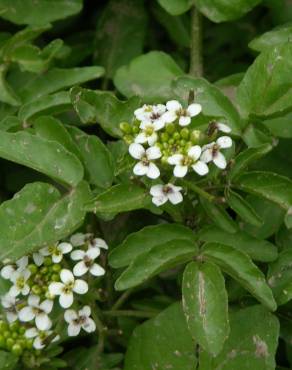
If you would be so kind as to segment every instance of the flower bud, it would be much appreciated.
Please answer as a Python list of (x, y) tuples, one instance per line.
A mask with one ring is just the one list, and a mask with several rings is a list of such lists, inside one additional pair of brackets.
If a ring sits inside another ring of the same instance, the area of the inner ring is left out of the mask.
[(164, 131), (161, 135), (161, 141), (163, 142), (167, 142), (169, 139), (169, 135), (165, 132)]
[(130, 134), (132, 131), (132, 129), (129, 123), (127, 122), (121, 122), (119, 126), (121, 130), (123, 133)]
[(181, 137), (184, 139), (188, 139), (190, 134), (189, 129), (185, 128), (183, 128), (180, 133)]
[(33, 285), (32, 288), (32, 292), (36, 295), (40, 295), (41, 293), (41, 287), (38, 285)]
[(14, 344), (11, 349), (11, 351), (14, 355), (19, 356), (22, 354), (23, 350), (23, 348), (18, 344)]
[(193, 130), (191, 133), (190, 138), (192, 142), (193, 143), (195, 144), (199, 142), (201, 138), (201, 131), (197, 130)]
[(38, 269), (38, 267), (34, 264), (30, 264), (28, 267), (28, 268), (32, 274), (36, 274)]
[(172, 123), (168, 123), (165, 128), (166, 132), (168, 132), (170, 134), (174, 133), (176, 128), (176, 126)]

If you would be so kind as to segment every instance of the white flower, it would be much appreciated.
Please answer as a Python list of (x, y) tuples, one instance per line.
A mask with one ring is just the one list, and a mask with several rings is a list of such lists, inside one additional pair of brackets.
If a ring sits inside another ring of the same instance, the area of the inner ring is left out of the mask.
[(40, 250), (40, 254), (44, 256), (52, 256), (52, 259), (54, 263), (59, 263), (62, 259), (64, 254), (70, 253), (73, 248), (71, 244), (66, 242), (62, 242), (62, 243), (52, 245), (52, 246), (47, 247), (43, 248)]
[(68, 335), (71, 336), (77, 336), (80, 332), (81, 328), (87, 332), (90, 333), (95, 331), (96, 329), (96, 325), (92, 318), (90, 318), (91, 310), (89, 306), (84, 306), (81, 310), (77, 311), (71, 310), (66, 310), (65, 314), (64, 315), (65, 321), (69, 324), (68, 327)]
[(201, 147), (197, 145), (190, 148), (187, 155), (179, 154), (175, 154), (168, 158), (168, 163), (175, 166), (173, 172), (174, 176), (179, 177), (183, 177), (187, 174), (189, 165), (191, 166), (195, 172), (202, 176), (207, 174), (209, 170), (207, 164), (199, 160), (201, 153)]
[(90, 247), (92, 247), (102, 249), (108, 249), (108, 246), (104, 240), (100, 238), (94, 238), (92, 233), (87, 233), (85, 234), (81, 233), (77, 233), (73, 235), (72, 235), (70, 239), (70, 243), (75, 247), (80, 246), (82, 246), (86, 244)]
[(42, 349), (47, 345), (60, 339), (60, 335), (53, 335), (53, 331), (50, 330), (46, 331), (41, 331), (36, 329), (38, 328), (31, 328), (26, 330), (25, 335), (28, 338), (35, 338), (33, 342), (33, 345), (35, 349)]
[(143, 122), (145, 121), (154, 123), (162, 121), (163, 123), (162, 116), (165, 113), (166, 109), (165, 105), (159, 104), (157, 105), (143, 105), (143, 107), (136, 109), (134, 112), (135, 117), (139, 120)]
[(30, 287), (27, 283), (27, 281), (32, 273), (27, 269), (23, 269), (25, 270), (19, 271), (18, 270), (12, 275), (11, 280), (13, 284), (9, 291), (9, 294), (15, 297), (19, 295), (20, 294), (24, 295), (28, 295), (30, 291)]
[(152, 179), (157, 179), (160, 175), (159, 168), (151, 161), (161, 157), (161, 152), (159, 148), (155, 146), (151, 147), (146, 150), (141, 144), (134, 143), (129, 146), (129, 152), (132, 157), (136, 159), (140, 160), (134, 167), (133, 171), (135, 175), (140, 176), (146, 175), (148, 177)]
[(36, 266), (40, 266), (42, 265), (44, 260), (44, 256), (39, 252), (34, 252), (32, 255), (33, 260)]
[(48, 315), (52, 310), (53, 306), (53, 301), (48, 299), (40, 303), (40, 297), (35, 295), (30, 295), (28, 299), (28, 306), (24, 307), (20, 310), (18, 315), (20, 320), (24, 322), (28, 322), (35, 319), (35, 323), (37, 328), (42, 331), (47, 330), (51, 327), (52, 323)]
[(5, 310), (6, 316), (7, 319), (10, 324), (18, 319), (18, 312), (17, 305), (18, 303), (16, 297), (12, 296), (8, 293), (7, 293), (2, 297), (1, 298), (1, 304)]
[(153, 185), (150, 190), (150, 194), (153, 196), (152, 201), (156, 206), (160, 206), (164, 204), (169, 200), (174, 205), (179, 203), (183, 201), (183, 197), (181, 193), (182, 187), (176, 186), (172, 184), (169, 183), (164, 185), (160, 184), (156, 185)]
[(137, 135), (135, 139), (135, 143), (143, 144), (147, 142), (150, 146), (153, 146), (157, 140), (158, 136), (156, 132), (157, 131), (164, 127), (164, 123), (161, 119), (160, 121), (152, 122), (143, 121), (140, 125), (140, 129), (143, 131)]
[(67, 269), (63, 269), (60, 273), (60, 277), (62, 282), (52, 282), (49, 286), (49, 291), (52, 296), (59, 295), (59, 302), (62, 307), (66, 308), (70, 307), (73, 303), (73, 292), (79, 294), (83, 294), (87, 293), (88, 289), (88, 284), (84, 281), (79, 279), (75, 280), (74, 276), (71, 271)]
[(216, 128), (220, 131), (226, 133), (230, 133), (232, 131), (230, 127), (227, 125), (223, 123), (217, 122), (216, 123)]
[(4, 279), (9, 280), (11, 280), (12, 277), (15, 272), (17, 271), (21, 272), (22, 271), (27, 267), (28, 263), (28, 257), (26, 256), (23, 257), (17, 260), (15, 264), (7, 265), (3, 267), (1, 271), (1, 275)]
[(173, 122), (177, 119), (179, 119), (179, 125), (182, 126), (186, 126), (190, 124), (191, 122), (191, 118), (196, 116), (202, 111), (202, 107), (200, 104), (196, 104), (194, 103), (190, 105), (185, 109), (182, 106), (179, 102), (175, 100), (170, 100), (172, 101), (167, 102), (166, 107), (167, 107), (167, 111), (163, 116), (164, 121), (167, 123)]
[(201, 160), (206, 163), (213, 161), (216, 166), (221, 169), (225, 169), (227, 165), (227, 164), (226, 160), (224, 156), (220, 151), (220, 149), (230, 148), (232, 145), (232, 139), (227, 136), (223, 136), (219, 138), (218, 137), (217, 141), (206, 145), (202, 148), (202, 151)]
[(97, 276), (101, 276), (105, 274), (105, 271), (101, 266), (94, 262), (94, 261), (100, 254), (100, 249), (96, 247), (90, 247), (86, 252), (82, 250), (76, 250), (71, 253), (71, 256), (72, 260), (82, 260), (76, 264), (73, 269), (73, 274), (76, 276), (81, 276), (88, 272), (89, 271), (92, 275)]

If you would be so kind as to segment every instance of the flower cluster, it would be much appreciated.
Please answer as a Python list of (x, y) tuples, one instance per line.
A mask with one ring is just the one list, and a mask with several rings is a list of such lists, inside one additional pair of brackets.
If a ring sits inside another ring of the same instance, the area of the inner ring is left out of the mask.
[[(170, 174), (174, 180), (172, 182), (184, 177), (191, 171), (202, 177), (209, 173), (209, 166), (212, 162), (220, 169), (226, 169), (227, 163), (222, 150), (232, 147), (232, 139), (228, 135), (231, 131), (230, 127), (224, 123), (211, 121), (206, 131), (191, 129), (192, 118), (198, 116), (202, 111), (201, 105), (194, 103), (185, 108), (177, 100), (170, 100), (166, 104), (146, 105), (134, 111), (134, 120), (132, 125), (125, 122), (121, 124), (121, 128), (124, 133), (124, 138), (129, 146), (129, 153), (137, 162), (133, 168), (133, 173), (137, 176), (145, 176), (152, 180), (156, 180)], [(178, 204), (183, 200), (181, 187), (170, 182), (165, 184), (157, 183), (151, 187), (150, 192), (154, 204), (159, 206), (169, 201), (173, 204)]]
[[(56, 315), (53, 314), (57, 299), (61, 307), (65, 310), (63, 317), (68, 324), (67, 332), (69, 336), (78, 335), (81, 329), (89, 333), (95, 331), (96, 327), (91, 315), (91, 308), (87, 305), (83, 306), (77, 296), (88, 293), (88, 278), (90, 274), (96, 277), (105, 275), (105, 269), (95, 261), (101, 253), (101, 249), (108, 249), (106, 242), (99, 238), (94, 238), (92, 234), (85, 234), (77, 233), (70, 237), (70, 242), (61, 242), (41, 249), (37, 252), (21, 258), (14, 263), (8, 263), (1, 269), (1, 276), (10, 282), (8, 292), (1, 297), (1, 303), (3, 315), (0, 325), (1, 330), (0, 339), (0, 348), (7, 349), (20, 356), (29, 350), (41, 350), (51, 343), (60, 339), (56, 329)], [(72, 309), (73, 303), (78, 309)]]

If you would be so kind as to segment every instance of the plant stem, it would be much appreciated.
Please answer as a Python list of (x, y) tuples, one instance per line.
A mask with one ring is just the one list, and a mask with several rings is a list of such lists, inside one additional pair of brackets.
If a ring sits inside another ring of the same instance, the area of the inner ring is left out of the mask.
[(189, 74), (194, 77), (201, 77), (203, 74), (203, 68), (202, 45), (202, 19), (201, 15), (198, 11), (194, 5), (191, 11), (191, 34), (190, 57), (190, 67)]
[(215, 200), (215, 197), (212, 195), (208, 193), (196, 185), (191, 182), (187, 180), (180, 180), (180, 183), (186, 187), (190, 189), (199, 195), (203, 197), (209, 201), (211, 202)]
[(103, 311), (103, 314), (106, 316), (110, 316), (117, 317), (122, 316), (131, 317), (150, 318), (151, 318), (157, 315), (157, 313), (153, 311), (143, 311), (125, 310), (111, 310), (109, 311)]
[(118, 298), (118, 299), (114, 304), (112, 307), (112, 310), (116, 310), (120, 308), (125, 302), (132, 293), (134, 291), (130, 289), (126, 291)]

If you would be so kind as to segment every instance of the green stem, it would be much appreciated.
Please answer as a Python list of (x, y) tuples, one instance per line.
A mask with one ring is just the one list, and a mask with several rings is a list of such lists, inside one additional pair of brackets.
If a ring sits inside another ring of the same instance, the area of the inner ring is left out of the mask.
[(180, 183), (184, 186), (201, 196), (208, 200), (208, 201), (213, 202), (215, 199), (216, 198), (212, 195), (208, 193), (196, 185), (191, 182), (187, 180), (180, 180)]
[(134, 291), (130, 289), (126, 291), (118, 298), (118, 299), (114, 304), (112, 307), (112, 310), (116, 310), (120, 308), (125, 302), (132, 293)]
[(147, 318), (151, 318), (157, 315), (157, 313), (152, 311), (143, 311), (125, 310), (112, 310), (108, 311), (103, 311), (103, 314), (106, 316), (120, 317), (121, 316), (132, 317)]
[(94, 308), (92, 311), (92, 316), (94, 321), (96, 325), (97, 330), (99, 335), (98, 338), (97, 353), (98, 355), (102, 353), (103, 353), (106, 335), (108, 330), (106, 326), (104, 326), (97, 313), (98, 312), (96, 311), (100, 309), (96, 306), (97, 309), (95, 310)]
[(203, 68), (202, 45), (202, 19), (201, 15), (198, 11), (194, 5), (191, 11), (191, 34), (190, 57), (190, 67), (189, 74), (194, 77), (201, 77), (203, 74)]

